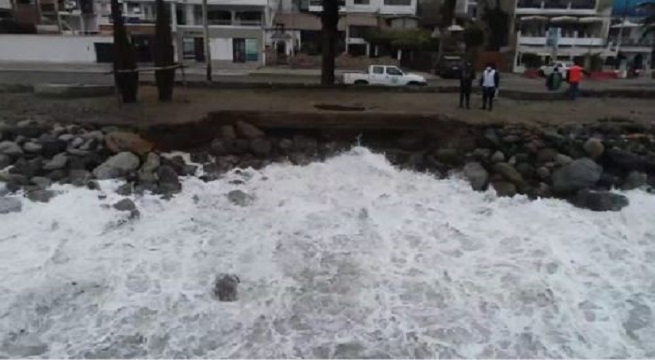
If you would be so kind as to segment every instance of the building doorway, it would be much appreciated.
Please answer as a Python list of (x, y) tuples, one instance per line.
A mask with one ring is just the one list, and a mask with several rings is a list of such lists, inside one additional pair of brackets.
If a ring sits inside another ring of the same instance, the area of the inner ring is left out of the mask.
[(245, 39), (241, 38), (234, 38), (233, 41), (233, 62), (236, 63), (245, 63), (246, 61), (246, 44)]

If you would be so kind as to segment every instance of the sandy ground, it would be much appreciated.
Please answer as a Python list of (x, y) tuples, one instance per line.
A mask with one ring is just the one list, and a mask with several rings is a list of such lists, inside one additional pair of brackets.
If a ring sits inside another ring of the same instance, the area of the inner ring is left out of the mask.
[(326, 90), (226, 90), (178, 89), (173, 103), (163, 103), (156, 102), (156, 89), (151, 87), (141, 87), (139, 104), (122, 105), (113, 97), (78, 99), (49, 99), (38, 97), (33, 94), (0, 94), (0, 118), (10, 122), (28, 119), (40, 119), (49, 121), (72, 122), (116, 123), (146, 126), (153, 124), (178, 123), (201, 120), (208, 112), (222, 110), (244, 110), (310, 112), (324, 112), (315, 108), (316, 104), (333, 104), (365, 107), (368, 112), (436, 114), (449, 116), (470, 123), (515, 123), (554, 124), (568, 122), (592, 122), (602, 118), (615, 117), (627, 118), (640, 122), (655, 122), (655, 101), (646, 99), (615, 99), (583, 98), (575, 102), (561, 101), (516, 101), (500, 97), (493, 112), (479, 110), (482, 101), (479, 95), (472, 95), (472, 110), (458, 109), (458, 94), (409, 93)]

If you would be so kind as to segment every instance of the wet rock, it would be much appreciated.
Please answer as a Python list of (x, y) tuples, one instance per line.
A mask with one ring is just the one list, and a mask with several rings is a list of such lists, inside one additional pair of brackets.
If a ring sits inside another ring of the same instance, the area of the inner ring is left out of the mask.
[[(94, 139), (100, 142), (104, 142), (104, 140), (105, 136), (103, 132), (99, 130), (93, 130), (95, 131), (91, 131), (81, 134), (82, 138), (86, 140), (93, 139)], [(117, 130), (113, 130), (111, 131), (115, 131)]]
[(286, 154), (290, 153), (293, 149), (293, 141), (289, 139), (281, 139), (277, 144), (277, 148), (279, 149), (281, 153)]
[(115, 131), (107, 134), (104, 138), (107, 148), (114, 153), (126, 152), (130, 152), (141, 155), (145, 155), (153, 149), (153, 144), (134, 133), (118, 131)]
[(498, 173), (505, 179), (511, 182), (516, 185), (524, 183), (524, 180), (520, 173), (511, 165), (507, 163), (498, 163), (493, 166), (494, 172)]
[(182, 186), (180, 181), (179, 181), (177, 173), (172, 167), (167, 165), (162, 165), (157, 170), (157, 175), (159, 180), (158, 191), (162, 194), (166, 195), (170, 195), (178, 193), (182, 190)]
[(237, 121), (236, 126), (236, 132), (239, 136), (250, 139), (260, 138), (265, 136), (265, 133), (258, 128), (246, 122), (242, 121)]
[(149, 153), (146, 158), (145, 162), (141, 166), (137, 174), (139, 181), (144, 182), (155, 182), (157, 179), (154, 172), (159, 168), (160, 164), (160, 158), (157, 154), (153, 153)]
[(66, 151), (68, 146), (67, 142), (57, 139), (47, 139), (43, 140), (39, 140), (39, 143), (42, 147), (41, 154), (47, 158), (51, 158), (58, 154)]
[(220, 134), (221, 138), (231, 140), (238, 138), (235, 130), (233, 126), (229, 125), (223, 125), (220, 130)]
[(16, 137), (21, 136), (27, 138), (37, 138), (48, 131), (49, 127), (35, 123), (30, 124), (22, 126), (21, 125), (13, 127), (8, 128), (6, 131)]
[(60, 181), (66, 178), (67, 177), (67, 173), (65, 170), (61, 169), (59, 170), (55, 170), (44, 175), (49, 179), (54, 182)]
[(116, 190), (116, 193), (123, 196), (128, 196), (133, 194), (134, 190), (133, 184), (128, 182), (119, 186)]
[(72, 141), (75, 137), (73, 134), (62, 134), (58, 136), (58, 139), (63, 141), (68, 142)]
[(227, 143), (225, 139), (221, 139), (217, 138), (212, 141), (210, 145), (209, 151), (212, 155), (216, 156), (220, 156), (225, 155), (229, 153)]
[(643, 156), (638, 155), (625, 150), (617, 149), (610, 149), (606, 151), (607, 157), (612, 163), (621, 168), (625, 170), (649, 171), (655, 168), (655, 162), (651, 161), (647, 158)]
[(117, 178), (124, 176), (128, 173), (135, 170), (139, 167), (140, 161), (138, 157), (132, 153), (128, 152), (122, 152), (111, 157), (106, 161), (94, 169), (93, 173), (96, 178), (101, 180)]
[(12, 168), (8, 171), (13, 174), (20, 174), (25, 176), (29, 178), (36, 176), (40, 173), (43, 168), (42, 159), (40, 158), (36, 158), (28, 160), (21, 158), (16, 162)]
[(566, 155), (562, 154), (557, 154), (554, 159), (554, 162), (559, 166), (564, 166), (570, 164), (573, 160), (572, 158)]
[(46, 190), (38, 189), (39, 190), (34, 190), (26, 192), (26, 197), (30, 200), (36, 202), (46, 203), (50, 201), (56, 194), (54, 191), (50, 190)]
[(407, 151), (416, 151), (421, 150), (424, 146), (425, 138), (424, 134), (415, 132), (408, 132), (403, 134), (400, 138), (397, 139), (396, 143), (398, 147), (402, 150)]
[(472, 156), (474, 159), (480, 162), (484, 162), (492, 156), (492, 152), (490, 149), (482, 148), (478, 148), (473, 151)]
[(68, 158), (66, 154), (65, 153), (61, 153), (56, 155), (52, 158), (52, 159), (46, 162), (43, 167), (44, 170), (49, 171), (60, 169), (64, 168), (68, 162)]
[(501, 145), (501, 141), (497, 133), (494, 129), (486, 129), (483, 136), (488, 142), (496, 147), (498, 147)]
[[(72, 147), (77, 148), (78, 148), (81, 146), (85, 143), (85, 139), (84, 139), (80, 137), (76, 137), (70, 142)], [(87, 141), (94, 141), (94, 139), (90, 139)]]
[(36, 185), (41, 189), (45, 189), (49, 187), (51, 185), (52, 181), (46, 177), (41, 177), (37, 176), (30, 179), (31, 183)]
[(519, 142), (521, 139), (521, 137), (515, 134), (511, 134), (503, 137), (502, 140), (505, 143), (511, 144)]
[(486, 170), (480, 163), (476, 162), (471, 162), (473, 163), (468, 163), (464, 166), (463, 171), (464, 175), (467, 179), (471, 185), (473, 189), (477, 191), (481, 191), (485, 189), (489, 179), (489, 174)]
[(112, 205), (113, 208), (119, 211), (126, 211), (130, 212), (136, 210), (136, 206), (132, 200), (128, 199), (123, 199)]
[(207, 163), (211, 161), (209, 154), (207, 152), (201, 151), (203, 152), (191, 152), (190, 154), (190, 158), (191, 162), (199, 164), (203, 164)]
[(0, 197), (0, 214), (6, 214), (14, 212), (20, 212), (22, 209), (22, 203), (19, 199), (7, 197)]
[(552, 162), (558, 154), (558, 151), (554, 149), (550, 148), (546, 148), (538, 151), (536, 156), (537, 162), (541, 163)]
[(4, 141), (0, 142), (0, 153), (10, 156), (18, 156), (22, 155), (23, 151), (20, 146), (16, 143), (11, 141)]
[(550, 175), (550, 171), (547, 167), (541, 166), (543, 167), (539, 167), (536, 171), (536, 175), (542, 180), (548, 178)]
[(618, 211), (629, 205), (629, 201), (625, 196), (604, 191), (594, 191), (586, 189), (578, 191), (572, 201), (574, 206), (595, 211)]
[(455, 149), (449, 148), (439, 149), (435, 152), (434, 156), (440, 163), (448, 165), (458, 165), (461, 161), (461, 157), (459, 152)]
[(239, 206), (247, 206), (251, 204), (253, 202), (254, 198), (250, 195), (240, 190), (232, 190), (234, 191), (230, 191), (227, 195), (228, 200), (232, 203)]
[(554, 172), (552, 177), (553, 181), (553, 192), (556, 194), (563, 195), (575, 193), (579, 190), (588, 188), (594, 186), (599, 180), (603, 171), (602, 167), (589, 158), (581, 158), (583, 159), (578, 159)]
[(627, 176), (624, 181), (621, 187), (624, 190), (631, 190), (640, 188), (646, 185), (648, 181), (648, 176), (646, 173), (637, 171), (631, 171)]
[(308, 154), (314, 154), (318, 152), (318, 142), (313, 138), (305, 136), (299, 135), (293, 136), (293, 142), (295, 150), (304, 152)]
[(640, 330), (647, 327), (652, 323), (653, 319), (653, 313), (651, 308), (647, 305), (637, 300), (631, 299), (627, 301), (630, 307), (626, 321), (623, 322), (623, 327), (627, 332), (632, 334), (636, 331)]
[(223, 274), (218, 276), (214, 283), (214, 287), (213, 292), (216, 297), (221, 301), (226, 302), (233, 302), (238, 300), (238, 284), (241, 282), (238, 276), (230, 274)]
[(535, 170), (533, 166), (527, 163), (520, 163), (516, 165), (516, 169), (523, 178), (524, 179), (528, 179), (533, 177), (535, 173)]
[(600, 157), (603, 153), (605, 149), (603, 144), (602, 141), (596, 138), (589, 138), (585, 143), (583, 147), (586, 153), (590, 158), (595, 159)]
[(42, 145), (39, 144), (34, 142), (28, 142), (23, 145), (23, 150), (28, 153), (32, 153), (33, 154), (41, 152), (42, 148)]
[(255, 139), (251, 141), (250, 146), (251, 150), (255, 155), (262, 156), (266, 156), (270, 154), (272, 147), (272, 143), (268, 140), (264, 138), (258, 138), (260, 139)]
[(512, 183), (508, 181), (504, 181), (500, 180), (502, 181), (493, 181), (491, 184), (493, 188), (496, 192), (498, 196), (503, 197), (510, 197), (514, 196), (517, 192), (516, 186)]
[(496, 151), (491, 157), (491, 161), (495, 163), (504, 162), (505, 160), (505, 155), (500, 151)]
[(91, 173), (85, 170), (71, 170), (69, 173), (69, 179), (70, 183), (76, 186), (85, 186), (87, 182), (91, 179)]
[(11, 156), (4, 154), (0, 154), (0, 170), (1, 170), (13, 164), (13, 162)]

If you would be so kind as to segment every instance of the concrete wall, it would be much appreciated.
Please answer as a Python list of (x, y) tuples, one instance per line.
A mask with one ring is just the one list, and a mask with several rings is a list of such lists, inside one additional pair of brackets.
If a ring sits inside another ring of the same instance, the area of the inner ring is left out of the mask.
[(113, 43), (112, 37), (106, 36), (73, 36), (51, 35), (2, 35), (0, 38), (0, 61), (44, 62), (61, 63), (96, 63), (96, 55), (94, 45), (96, 42), (105, 43)]

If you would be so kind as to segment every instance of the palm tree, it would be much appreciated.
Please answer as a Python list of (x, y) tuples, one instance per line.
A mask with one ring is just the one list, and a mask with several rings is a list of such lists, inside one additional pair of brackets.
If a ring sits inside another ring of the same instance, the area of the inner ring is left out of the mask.
[(335, 67), (336, 45), (338, 34), (339, 10), (339, 0), (323, 0), (322, 2), (323, 10), (321, 14), (322, 30), (323, 41), (322, 48), (322, 60), (321, 83), (323, 85), (333, 85), (335, 81)]

